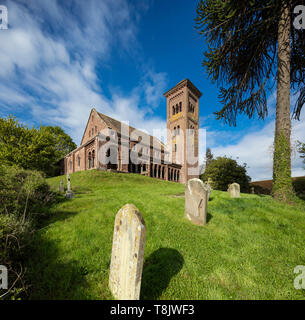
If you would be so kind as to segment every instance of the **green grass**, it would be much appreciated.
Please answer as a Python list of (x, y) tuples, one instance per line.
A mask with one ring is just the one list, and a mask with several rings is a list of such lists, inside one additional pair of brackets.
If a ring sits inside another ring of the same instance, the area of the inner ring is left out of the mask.
[[(145, 254), (141, 292), (141, 299), (305, 299), (305, 290), (295, 290), (293, 283), (295, 277), (294, 268), (298, 265), (305, 265), (304, 233), (305, 227), (305, 203), (301, 202), (295, 206), (287, 206), (277, 202), (268, 196), (262, 196), (243, 194), (240, 199), (231, 199), (226, 192), (213, 191), (208, 206), (208, 222), (206, 226), (195, 226), (184, 218), (184, 186), (176, 183), (160, 181), (134, 174), (122, 174), (94, 171), (71, 174), (72, 187), (76, 194), (76, 199), (64, 200), (52, 208), (52, 216), (45, 226), (37, 232), (28, 269), (32, 282), (31, 299), (112, 299), (108, 286), (108, 282), (114, 219), (117, 212), (125, 203), (132, 203), (137, 206), (144, 218), (147, 228)], [(48, 180), (53, 189), (58, 189), (61, 176)]]

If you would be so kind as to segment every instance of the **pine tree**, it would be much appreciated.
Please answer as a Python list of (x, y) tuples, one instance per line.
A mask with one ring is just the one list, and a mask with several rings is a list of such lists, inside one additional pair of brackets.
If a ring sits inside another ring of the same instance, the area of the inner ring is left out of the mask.
[(238, 114), (246, 114), (250, 119), (257, 115), (259, 119), (265, 119), (268, 113), (266, 92), (271, 90), (270, 86), (277, 82), (276, 125), (274, 143), (273, 176), (273, 196), (284, 201), (290, 201), (293, 197), (293, 192), (291, 174), (291, 148), (290, 89), (294, 90), (298, 97), (293, 114), (294, 118), (299, 119), (302, 107), (305, 103), (305, 31), (294, 28), (293, 23), (295, 18), (293, 11), (296, 5), (305, 4), (305, 0), (253, 0), (249, 1), (239, 0), (200, 0), (197, 9), (196, 26), (200, 34), (205, 37), (208, 43), (208, 49), (205, 51), (203, 65), (207, 70), (210, 78), (220, 86), (220, 99), (223, 106), (216, 114), (217, 118), (223, 120), (231, 125), (236, 125), (236, 118)]

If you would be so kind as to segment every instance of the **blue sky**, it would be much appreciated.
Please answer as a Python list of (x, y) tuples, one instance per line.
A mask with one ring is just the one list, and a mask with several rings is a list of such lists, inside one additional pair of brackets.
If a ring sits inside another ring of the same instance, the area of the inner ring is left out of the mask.
[[(270, 115), (265, 121), (249, 120), (244, 117), (239, 117), (237, 127), (230, 127), (216, 120), (212, 113), (220, 109), (217, 86), (210, 81), (201, 65), (205, 44), (196, 31), (194, 22), (197, 1), (183, 0), (132, 0), (99, 0), (95, 1), (67, 0), (62, 1), (50, 0), (22, 0), (10, 1), (0, 0), (8, 9), (9, 30), (0, 30), (0, 116), (5, 117), (12, 114), (27, 125), (60, 125), (79, 144), (90, 111), (93, 106), (99, 111), (152, 133), (154, 128), (166, 128), (166, 105), (163, 93), (185, 78), (189, 78), (203, 93), (200, 103), (200, 127), (207, 129), (207, 144), (215, 155), (228, 155), (249, 166), (248, 171), (253, 180), (271, 178), (272, 174), (272, 144), (273, 140), (275, 95), (271, 92), (269, 97)], [(293, 122), (292, 144), (298, 139), (305, 141), (305, 124), (303, 111), (301, 122)], [(293, 163), (293, 176), (305, 175), (299, 155), (294, 152)], [(204, 142), (200, 141), (202, 158), (204, 153)]]

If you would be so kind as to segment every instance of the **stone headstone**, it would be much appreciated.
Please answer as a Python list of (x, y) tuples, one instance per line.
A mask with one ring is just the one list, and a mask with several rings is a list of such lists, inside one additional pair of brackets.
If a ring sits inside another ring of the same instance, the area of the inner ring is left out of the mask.
[(75, 198), (75, 196), (71, 188), (71, 181), (69, 173), (67, 176), (67, 189), (65, 197), (68, 198)]
[(186, 183), (185, 190), (185, 217), (195, 224), (202, 225), (206, 224), (207, 212), (208, 191), (201, 179), (191, 179)]
[(111, 262), (110, 268), (109, 287), (116, 300), (139, 300), (143, 265), (146, 230), (145, 223), (137, 208), (131, 204), (127, 204), (118, 211), (115, 219), (113, 239)]
[(233, 183), (229, 185), (228, 191), (230, 194), (231, 198), (240, 198), (240, 185), (237, 183)]
[(63, 180), (61, 179), (59, 188), (59, 192), (63, 193), (64, 191), (64, 187)]
[(255, 188), (253, 187), (251, 187), (251, 194), (255, 194)]

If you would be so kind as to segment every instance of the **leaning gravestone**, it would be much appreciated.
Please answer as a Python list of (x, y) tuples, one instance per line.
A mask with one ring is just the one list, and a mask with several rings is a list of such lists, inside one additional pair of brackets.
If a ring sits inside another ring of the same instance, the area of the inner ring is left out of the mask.
[(75, 196), (71, 188), (71, 181), (69, 173), (67, 176), (67, 189), (65, 197), (68, 198), (74, 198)]
[(185, 217), (195, 224), (202, 225), (206, 224), (207, 212), (207, 203), (209, 194), (207, 189), (203, 183), (201, 179), (191, 179), (186, 183), (185, 192)]
[(127, 204), (118, 211), (115, 219), (113, 239), (111, 262), (110, 268), (109, 287), (116, 300), (139, 300), (143, 265), (146, 230), (145, 223), (137, 208), (131, 204)]
[(230, 194), (231, 198), (240, 198), (240, 185), (237, 183), (233, 183), (229, 185), (228, 191)]

